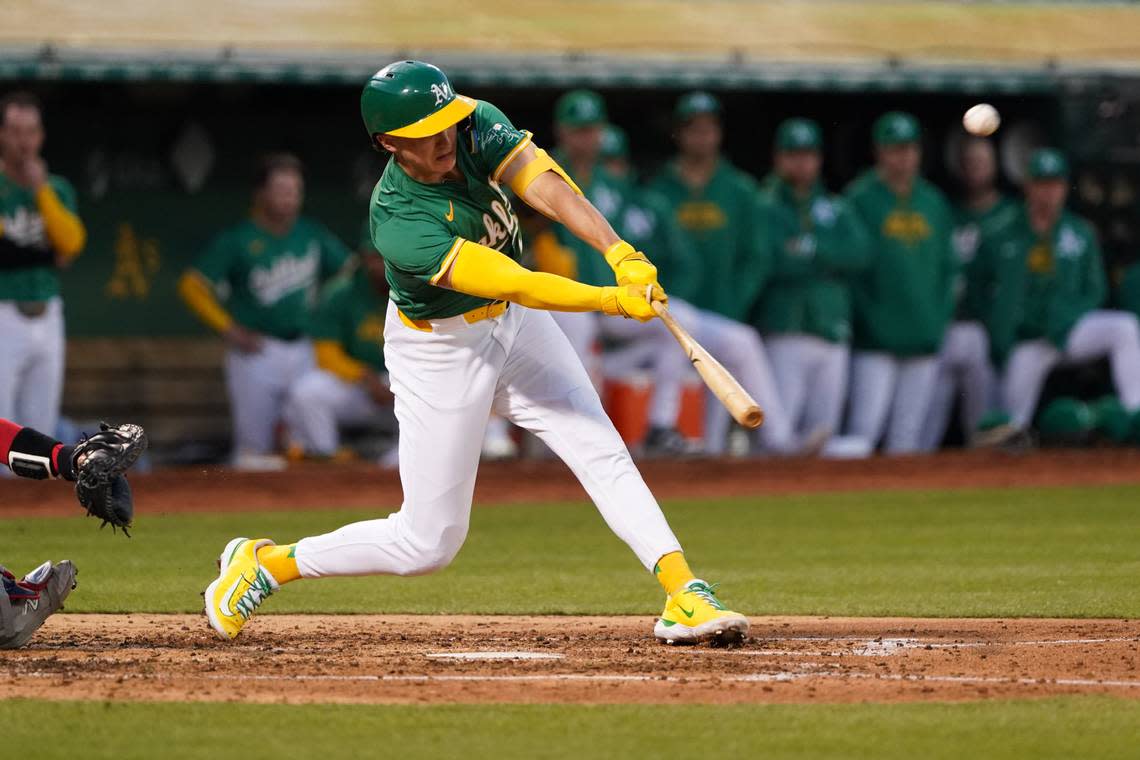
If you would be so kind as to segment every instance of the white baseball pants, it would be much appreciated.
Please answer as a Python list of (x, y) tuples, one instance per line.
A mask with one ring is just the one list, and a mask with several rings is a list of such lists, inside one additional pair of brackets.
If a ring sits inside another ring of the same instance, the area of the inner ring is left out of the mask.
[(848, 434), (859, 437), (877, 446), (881, 440), (884, 453), (894, 455), (921, 451), (922, 433), (938, 370), (937, 355), (908, 358), (899, 358), (887, 353), (858, 351), (854, 353), (851, 368), (851, 386), (848, 417)]
[(1135, 315), (1125, 311), (1097, 310), (1084, 315), (1072, 328), (1063, 352), (1045, 339), (1022, 342), (1015, 347), (1007, 364), (1002, 385), (1002, 396), (1013, 425), (1024, 430), (1031, 424), (1041, 391), (1049, 372), (1060, 364), (1080, 363), (1105, 357), (1109, 359), (1115, 388), (1125, 408), (1131, 410), (1140, 409), (1140, 326)]
[(957, 393), (961, 395), (961, 424), (967, 439), (974, 434), (983, 416), (996, 405), (997, 388), (996, 377), (990, 358), (990, 346), (988, 334), (983, 324), (976, 321), (962, 321), (951, 324), (946, 333), (938, 359), (939, 369), (923, 432), (922, 451), (933, 451), (939, 448), (946, 434)]
[(274, 449), (274, 430), (282, 415), (288, 392), (296, 381), (315, 366), (312, 346), (308, 340), (284, 341), (266, 337), (262, 349), (256, 353), (244, 353), (230, 349), (225, 358), (226, 382), (230, 403), (233, 428), (233, 455), (235, 460), (243, 454), (265, 455)]
[(785, 412), (798, 435), (806, 436), (820, 429), (830, 430), (833, 434), (839, 434), (847, 391), (850, 351), (846, 344), (834, 343), (813, 335), (788, 333), (767, 335), (764, 339), (772, 364), (779, 394), (783, 402)]
[(0, 417), (34, 428), (48, 435), (54, 435), (58, 423), (63, 385), (66, 342), (62, 298), (56, 297), (47, 302), (45, 314), (35, 317), (27, 317), (18, 310), (14, 302), (0, 301)]
[(340, 444), (340, 427), (348, 424), (384, 426), (396, 430), (391, 407), (378, 405), (360, 384), (350, 383), (323, 369), (312, 369), (300, 377), (289, 390), (284, 409), (284, 418), (291, 433), (308, 455), (329, 456), (335, 454)]
[(432, 321), (432, 333), (409, 328), (400, 321), (395, 306), (389, 303), (385, 332), (385, 356), (395, 397), (399, 432), (399, 463), (404, 500), (400, 510), (386, 518), (355, 523), (328, 534), (300, 540), (295, 554), (301, 574), (306, 577), (382, 574), (411, 575), (427, 573), (448, 565), (465, 541), (484, 430), (491, 410), (538, 436), (573, 470), (613, 532), (629, 545), (646, 569), (680, 546), (607, 415), (588, 376), (567, 339), (548, 313), (511, 305), (503, 315), (468, 325), (462, 317)]

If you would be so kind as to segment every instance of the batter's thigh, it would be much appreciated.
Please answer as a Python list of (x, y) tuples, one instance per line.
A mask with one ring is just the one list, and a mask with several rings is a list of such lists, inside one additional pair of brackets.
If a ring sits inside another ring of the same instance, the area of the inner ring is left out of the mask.
[(614, 533), (629, 545), (647, 570), (663, 555), (680, 548), (656, 502), (636, 468), (623, 441), (605, 413), (600, 400), (577, 356), (549, 313), (519, 308), (524, 318), (509, 351), (496, 394), (496, 412), (536, 435), (572, 469)]

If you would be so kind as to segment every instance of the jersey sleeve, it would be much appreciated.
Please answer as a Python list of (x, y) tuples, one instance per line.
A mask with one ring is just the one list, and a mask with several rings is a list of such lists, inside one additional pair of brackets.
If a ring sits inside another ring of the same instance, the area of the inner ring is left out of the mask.
[(330, 277), (341, 271), (351, 256), (351, 252), (338, 237), (325, 227), (321, 226), (319, 232), (322, 253), (321, 258), (321, 267), (322, 277)]
[(215, 238), (194, 262), (193, 268), (216, 286), (225, 284), (229, 282), (236, 249), (229, 234), (223, 233)]
[(337, 278), (326, 286), (322, 292), (320, 302), (310, 318), (309, 333), (311, 338), (315, 340), (334, 340), (338, 342), (342, 340), (342, 319), (344, 309), (349, 296), (351, 282), (345, 278)]
[(491, 180), (498, 181), (509, 162), (531, 142), (531, 133), (516, 129), (503, 112), (493, 105), (484, 101), (478, 101), (473, 117), (473, 128), (470, 137), (473, 143), (472, 156)]
[(399, 272), (431, 284), (447, 267), (458, 251), (463, 239), (450, 232), (447, 228), (428, 216), (392, 217), (373, 228), (372, 242), (383, 257), (387, 265)]
[(65, 207), (74, 214), (78, 214), (77, 194), (71, 183), (62, 177), (52, 174), (49, 178), (48, 183), (57, 195), (64, 207)]

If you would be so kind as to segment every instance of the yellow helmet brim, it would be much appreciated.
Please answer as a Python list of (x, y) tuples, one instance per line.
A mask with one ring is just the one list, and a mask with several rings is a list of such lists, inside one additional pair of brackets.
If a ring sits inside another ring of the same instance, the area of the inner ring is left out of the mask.
[(469, 97), (457, 94), (452, 101), (437, 111), (413, 123), (387, 133), (392, 136), (416, 138), (428, 137), (439, 133), (462, 120), (472, 113), (476, 105), (476, 101)]

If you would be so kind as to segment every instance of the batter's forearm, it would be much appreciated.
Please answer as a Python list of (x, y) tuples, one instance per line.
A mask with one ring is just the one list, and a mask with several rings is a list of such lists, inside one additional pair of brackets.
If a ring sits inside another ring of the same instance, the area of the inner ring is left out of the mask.
[(600, 252), (604, 252), (620, 239), (608, 221), (584, 196), (579, 194), (556, 173), (546, 172), (535, 178), (526, 189), (524, 200), (535, 209), (563, 225), (573, 234)]
[(530, 271), (508, 257), (488, 247), (465, 240), (449, 268), (437, 283), (442, 286), (478, 297), (510, 301), (531, 308), (559, 311), (577, 312), (602, 311), (603, 288), (583, 284), (557, 275)]

